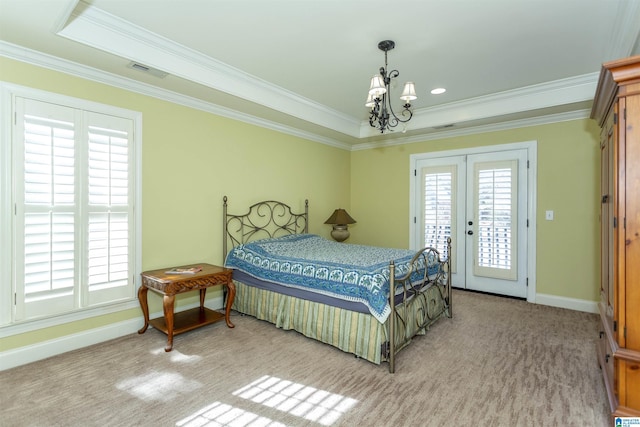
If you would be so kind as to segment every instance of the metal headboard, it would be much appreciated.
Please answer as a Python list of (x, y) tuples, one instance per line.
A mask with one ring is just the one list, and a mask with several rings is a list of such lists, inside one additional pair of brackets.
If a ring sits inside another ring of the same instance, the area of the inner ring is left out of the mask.
[(228, 245), (231, 244), (231, 249), (238, 245), (264, 238), (277, 237), (292, 234), (301, 234), (308, 233), (308, 200), (305, 200), (305, 213), (294, 213), (289, 205), (276, 201), (263, 201), (250, 206), (247, 212), (243, 214), (228, 214), (228, 198), (224, 195), (223, 202), (223, 259), (228, 254)]

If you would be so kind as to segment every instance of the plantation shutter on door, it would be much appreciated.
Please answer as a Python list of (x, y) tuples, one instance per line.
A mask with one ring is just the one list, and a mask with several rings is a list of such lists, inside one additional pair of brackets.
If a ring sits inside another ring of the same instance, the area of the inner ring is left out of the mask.
[(477, 224), (477, 230), (474, 251), (474, 274), (487, 277), (515, 280), (517, 276), (517, 268), (516, 249), (517, 241), (517, 160), (494, 162), (483, 162), (475, 164), (474, 176), (476, 189), (475, 196), (475, 208)]
[[(422, 203), (424, 215), (422, 223), (423, 229), (422, 235), (424, 239), (424, 247), (435, 247), (445, 258), (449, 256), (447, 252), (447, 238), (451, 237), (453, 242), (456, 236), (456, 208), (455, 203), (457, 169), (456, 165), (422, 167), (423, 198)], [(455, 271), (455, 257), (452, 256), (452, 270)]]
[(411, 247), (417, 250), (421, 246), (437, 246), (439, 250), (447, 236), (451, 236), (452, 286), (460, 288), (521, 298), (534, 295), (531, 291), (536, 286), (528, 287), (528, 271), (529, 201), (535, 191), (529, 192), (529, 177), (529, 154), (535, 160), (534, 143), (519, 143), (468, 150), (452, 150), (444, 153), (438, 152), (412, 156), (411, 209), (414, 214), (411, 229)]

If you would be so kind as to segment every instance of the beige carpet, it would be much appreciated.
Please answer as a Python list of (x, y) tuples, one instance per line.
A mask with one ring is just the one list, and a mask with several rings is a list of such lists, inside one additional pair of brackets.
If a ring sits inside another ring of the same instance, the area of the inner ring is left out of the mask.
[(522, 301), (460, 291), (454, 291), (454, 318), (441, 320), (424, 336), (419, 337), (398, 355), (396, 373), (389, 375), (387, 364), (377, 366), (295, 333), (278, 329), (272, 325), (236, 314), (233, 318), (236, 328), (232, 330), (220, 323), (177, 336), (171, 354), (163, 351), (166, 336), (152, 329), (141, 335), (135, 334), (0, 373), (0, 426), (13, 426), (415, 426), (474, 425), (481, 426), (609, 426), (605, 392), (595, 354), (598, 323), (596, 315), (530, 304)]

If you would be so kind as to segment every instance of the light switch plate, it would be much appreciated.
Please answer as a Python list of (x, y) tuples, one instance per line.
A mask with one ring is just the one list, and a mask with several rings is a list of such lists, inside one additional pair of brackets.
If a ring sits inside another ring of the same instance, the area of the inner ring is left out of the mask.
[(545, 219), (550, 221), (554, 219), (554, 211), (552, 210), (547, 210), (545, 213)]

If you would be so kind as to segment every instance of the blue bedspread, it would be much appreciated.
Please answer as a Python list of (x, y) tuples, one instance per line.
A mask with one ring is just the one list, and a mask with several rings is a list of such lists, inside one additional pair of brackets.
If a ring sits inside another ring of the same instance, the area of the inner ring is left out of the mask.
[(240, 270), (254, 277), (287, 286), (305, 289), (347, 300), (360, 302), (366, 305), (373, 316), (381, 322), (385, 321), (390, 312), (388, 297), (389, 293), (389, 262), (394, 259), (396, 267), (396, 276), (406, 275), (410, 268), (410, 262), (415, 252), (410, 250), (386, 248), (339, 243), (313, 234), (299, 234), (260, 240), (237, 246), (229, 254), (225, 263), (226, 267)]

